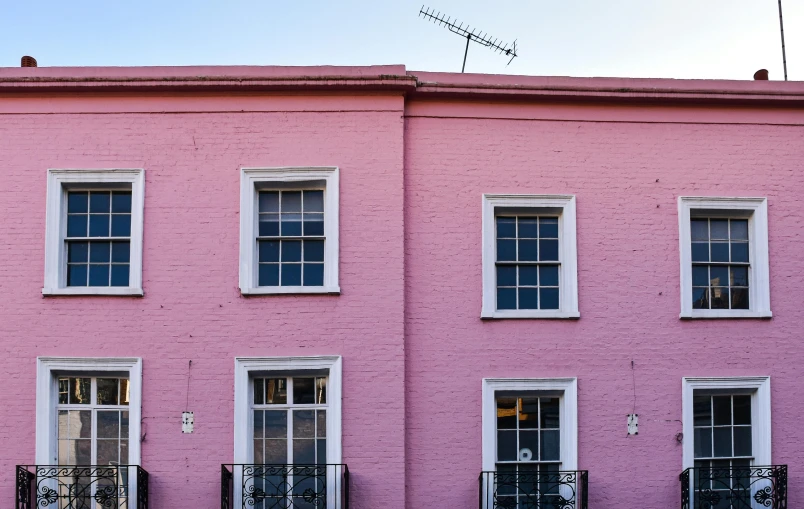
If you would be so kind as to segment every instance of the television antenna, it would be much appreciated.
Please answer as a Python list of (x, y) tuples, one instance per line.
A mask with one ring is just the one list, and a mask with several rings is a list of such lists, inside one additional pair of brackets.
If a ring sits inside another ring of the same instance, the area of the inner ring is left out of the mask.
[(429, 8), (421, 7), (419, 15), (426, 20), (430, 20), (439, 25), (447, 27), (450, 31), (462, 37), (466, 38), (466, 45), (462, 69), (462, 74), (465, 70), (466, 59), (468, 53), (469, 43), (473, 41), (494, 51), (511, 57), (507, 65), (509, 65), (514, 58), (518, 56), (516, 52), (516, 40), (510, 45), (488, 35), (488, 34), (464, 24), (441, 13)]

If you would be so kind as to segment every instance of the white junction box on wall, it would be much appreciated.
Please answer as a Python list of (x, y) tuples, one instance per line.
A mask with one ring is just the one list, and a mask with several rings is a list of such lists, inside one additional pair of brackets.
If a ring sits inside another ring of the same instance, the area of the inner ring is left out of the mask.
[(189, 433), (193, 433), (194, 425), (194, 413), (192, 412), (186, 411), (182, 413), (182, 432), (186, 434)]

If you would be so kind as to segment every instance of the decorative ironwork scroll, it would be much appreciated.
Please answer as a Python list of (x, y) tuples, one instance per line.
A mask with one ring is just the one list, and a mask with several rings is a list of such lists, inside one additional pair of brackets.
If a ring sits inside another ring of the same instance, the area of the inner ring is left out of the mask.
[(523, 471), (514, 472), (482, 472), (480, 478), (480, 509), (588, 509), (588, 471)]
[(348, 509), (349, 504), (348, 491), (349, 476), (347, 466), (338, 464), (302, 465), (247, 465), (222, 465), (221, 478), (221, 509), (235, 509), (235, 504), (242, 509)]
[(787, 465), (779, 466), (725, 466), (699, 467), (687, 469), (680, 474), (681, 490), (681, 509), (754, 509), (758, 507), (770, 509), (787, 509)]
[[(47, 466), (43, 465), (27, 466), (17, 466), (17, 509), (136, 509), (148, 509), (148, 473), (138, 466), (116, 466), (112, 465), (96, 466)], [(136, 507), (134, 503), (134, 497), (129, 484), (129, 473), (132, 469), (136, 471)]]

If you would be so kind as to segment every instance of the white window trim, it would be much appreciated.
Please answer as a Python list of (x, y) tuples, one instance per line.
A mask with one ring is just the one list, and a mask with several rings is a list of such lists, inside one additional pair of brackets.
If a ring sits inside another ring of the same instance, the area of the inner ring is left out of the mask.
[(79, 375), (83, 372), (95, 374), (109, 372), (127, 374), (130, 386), (129, 397), (129, 465), (141, 465), (141, 442), (142, 362), (141, 358), (85, 358), (37, 357), (36, 402), (36, 435), (35, 458), (37, 465), (56, 465), (58, 461), (57, 427), (58, 377), (65, 374)]
[(489, 378), (483, 379), (482, 392), (482, 471), (496, 471), (496, 391), (563, 391), (559, 412), (559, 418), (561, 426), (560, 444), (561, 470), (573, 471), (578, 470), (577, 447), (578, 434), (577, 383), (577, 378), (510, 379), (497, 379)]
[[(239, 284), (242, 295), (305, 294), (340, 294), (338, 273), (339, 257), (339, 169), (335, 167), (278, 167), (276, 168), (241, 168), (240, 221), (240, 259)], [(255, 241), (258, 229), (258, 195), (257, 184), (263, 183), (304, 182), (325, 180), (324, 201), (324, 234), (325, 238), (324, 267), (324, 285), (319, 287), (301, 286), (259, 287), (257, 279), (257, 245)]]
[[(45, 249), (45, 271), (43, 295), (96, 295), (119, 296), (142, 296), (143, 211), (144, 203), (144, 169), (48, 169), (47, 182)], [(90, 186), (94, 184), (130, 184), (132, 194), (129, 287), (66, 287), (66, 252), (64, 241), (66, 230), (66, 202), (67, 186)]]
[[(766, 198), (731, 197), (682, 197), (678, 198), (679, 219), (681, 312), (679, 317), (685, 319), (708, 318), (771, 318), (769, 274), (768, 217)], [(710, 310), (692, 308), (692, 272), (691, 249), (691, 228), (690, 224), (691, 210), (705, 209), (751, 212), (748, 220), (749, 234), (749, 310), (714, 309)]]
[(261, 358), (239, 357), (235, 359), (234, 424), (234, 464), (247, 464), (253, 462), (253, 423), (250, 417), (251, 402), (253, 398), (252, 386), (250, 380), (253, 376), (275, 371), (304, 375), (305, 371), (328, 370), (327, 391), (327, 462), (331, 464), (342, 463), (342, 425), (341, 421), (342, 409), (342, 360), (340, 356), (319, 356), (315, 357), (265, 357)]
[[(576, 223), (576, 203), (574, 195), (534, 195), (484, 194), (482, 198), (482, 301), (481, 318), (541, 318), (576, 319), (580, 317), (578, 306)], [(496, 242), (495, 211), (497, 207), (562, 209), (559, 219), (560, 299), (558, 310), (496, 310)]]
[(686, 377), (682, 379), (682, 397), (683, 449), (682, 469), (694, 468), (694, 423), (693, 394), (695, 390), (733, 389), (738, 390), (752, 389), (751, 397), (752, 411), (752, 437), (754, 464), (760, 466), (772, 465), (771, 442), (771, 399), (770, 376), (762, 377), (734, 377), (708, 378)]

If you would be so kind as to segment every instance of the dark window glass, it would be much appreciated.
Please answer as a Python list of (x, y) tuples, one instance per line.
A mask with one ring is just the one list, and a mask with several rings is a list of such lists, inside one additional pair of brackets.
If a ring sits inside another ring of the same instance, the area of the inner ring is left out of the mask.
[(692, 271), (692, 297), (694, 309), (749, 309), (749, 266), (748, 221), (743, 219), (711, 219), (697, 218), (691, 220), (691, 255), (693, 264)]
[(539, 274), (540, 282), (541, 286), (558, 286), (559, 282), (559, 270), (558, 266), (552, 265), (541, 265), (539, 268)]
[(301, 264), (295, 263), (281, 263), (281, 286), (301, 286)]
[(559, 288), (540, 288), (541, 309), (559, 309)]
[(324, 264), (314, 263), (305, 263), (303, 269), (304, 275), (303, 282), (304, 286), (323, 286), (324, 268)]
[(516, 304), (516, 293), (518, 291), (514, 288), (497, 288), (497, 308), (502, 310), (509, 309), (517, 309)]
[[(519, 286), (538, 286), (538, 280), (539, 266), (533, 266), (523, 265), (518, 268), (519, 272)], [(515, 279), (513, 285), (504, 285), (498, 279), (498, 286), (513, 286), (516, 284)], [(512, 269), (516, 272), (516, 267), (501, 267), (499, 268)]]
[(112, 192), (111, 211), (113, 213), (120, 213), (131, 214), (131, 192)]
[(84, 214), (88, 212), (88, 192), (69, 192), (68, 195), (68, 214), (79, 213)]
[(519, 309), (539, 309), (538, 302), (538, 294), (539, 290), (536, 288), (519, 288)]
[(105, 265), (89, 264), (89, 286), (110, 286), (110, 265)]
[(279, 286), (279, 263), (270, 263), (262, 264), (259, 264), (259, 286)]
[(305, 240), (303, 248), (304, 252), (304, 261), (323, 262), (324, 260), (324, 241), (312, 240)]
[(498, 286), (517, 286), (517, 270), (516, 266), (497, 266), (497, 282)]

